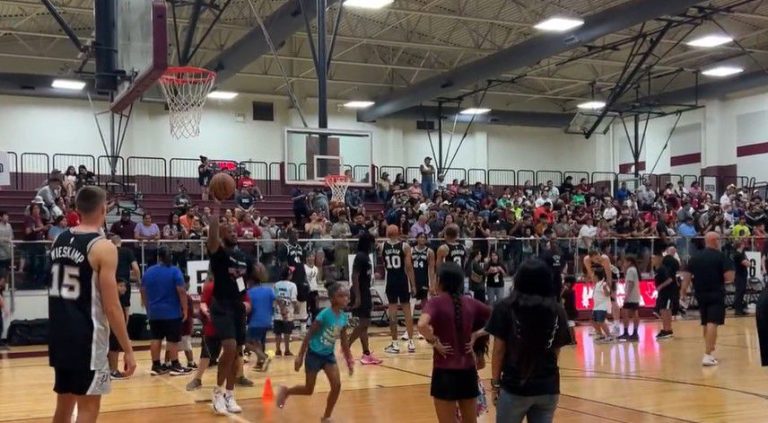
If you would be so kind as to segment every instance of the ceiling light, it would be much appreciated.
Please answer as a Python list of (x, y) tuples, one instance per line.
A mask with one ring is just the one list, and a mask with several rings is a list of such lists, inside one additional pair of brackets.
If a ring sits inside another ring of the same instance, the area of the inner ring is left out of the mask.
[(492, 111), (491, 110), (490, 108), (468, 108), (461, 111), (460, 114), (465, 115), (477, 115), (486, 114)]
[(208, 94), (207, 97), (212, 99), (227, 100), (231, 100), (237, 97), (238, 93), (237, 92), (219, 91), (213, 91)]
[(347, 0), (343, 2), (344, 6), (360, 8), (373, 9), (380, 9), (392, 4), (395, 0)]
[(579, 18), (563, 17), (552, 17), (540, 22), (533, 27), (541, 31), (564, 32), (575, 28), (584, 24), (583, 20)]
[(577, 105), (577, 108), (584, 110), (598, 110), (603, 109), (606, 105), (606, 103), (602, 101), (589, 101)]
[(347, 108), (358, 109), (364, 109), (373, 106), (375, 103), (372, 101), (350, 101), (346, 103), (343, 106)]
[(55, 79), (52, 83), (52, 87), (54, 88), (72, 90), (81, 90), (85, 87), (86, 83), (83, 81), (75, 80), (59, 79)]
[(737, 74), (743, 72), (744, 68), (733, 66), (718, 66), (702, 71), (702, 74), (706, 76), (717, 77), (725, 77)]
[(729, 43), (733, 41), (733, 38), (729, 36), (720, 34), (712, 34), (697, 38), (686, 43), (688, 45), (694, 47), (710, 48), (715, 47)]

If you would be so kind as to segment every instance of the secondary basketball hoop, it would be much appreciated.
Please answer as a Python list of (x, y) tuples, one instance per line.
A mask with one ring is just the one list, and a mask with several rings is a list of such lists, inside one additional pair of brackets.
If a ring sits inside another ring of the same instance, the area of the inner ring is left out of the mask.
[(164, 74), (158, 81), (166, 99), (169, 111), (170, 128), (172, 136), (178, 139), (183, 138), (192, 138), (198, 136), (200, 132), (199, 128), (203, 110), (207, 97), (214, 85), (217, 73), (202, 68), (192, 67), (169, 67)]
[(324, 179), (326, 185), (330, 188), (332, 192), (332, 196), (331, 201), (345, 203), (346, 193), (350, 184), (348, 178), (344, 175), (327, 175)]

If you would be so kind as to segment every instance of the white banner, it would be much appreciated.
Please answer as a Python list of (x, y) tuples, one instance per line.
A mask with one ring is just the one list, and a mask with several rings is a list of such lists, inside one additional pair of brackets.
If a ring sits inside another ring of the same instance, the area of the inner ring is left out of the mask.
[(0, 186), (10, 186), (10, 174), (11, 168), (10, 164), (9, 155), (7, 152), (0, 152)]
[(187, 266), (187, 272), (190, 277), (190, 288), (189, 292), (194, 293), (201, 293), (203, 284), (207, 280), (209, 265), (209, 260), (197, 260), (195, 261), (188, 261)]
[(762, 279), (761, 256), (760, 252), (746, 251), (745, 254), (750, 263), (748, 270), (748, 280), (755, 279)]

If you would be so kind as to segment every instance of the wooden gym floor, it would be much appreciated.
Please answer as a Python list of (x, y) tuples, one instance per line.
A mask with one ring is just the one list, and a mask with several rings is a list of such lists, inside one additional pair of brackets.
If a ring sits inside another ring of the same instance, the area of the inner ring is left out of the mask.
[[(658, 322), (641, 323), (639, 344), (594, 345), (586, 327), (577, 328), (578, 346), (564, 348), (561, 353), (562, 395), (555, 422), (729, 422), (768, 422), (768, 369), (760, 368), (754, 317), (729, 318), (721, 331), (716, 355), (722, 363), (716, 368), (702, 368), (700, 362), (702, 351), (701, 330), (695, 320), (675, 322), (675, 339), (656, 342), (654, 338)], [(248, 370), (248, 374), (256, 383), (255, 387), (236, 389), (237, 399), (244, 410), (241, 415), (215, 418), (210, 411), (210, 396), (214, 372), (207, 372), (202, 389), (191, 393), (184, 390), (189, 377), (150, 377), (149, 351), (140, 351), (138, 374), (128, 381), (113, 381), (113, 392), (103, 399), (100, 422), (207, 422), (216, 420), (240, 422), (318, 422), (325, 404), (327, 383), (321, 374), (315, 396), (290, 398), (283, 411), (261, 398), (266, 375)], [(429, 390), (431, 367), (431, 352), (422, 340), (417, 353), (388, 356), (381, 351), (387, 343), (387, 336), (378, 328), (371, 344), (385, 363), (381, 366), (357, 366), (355, 375), (349, 378), (343, 370), (342, 393), (334, 414), (336, 422), (386, 422), (401, 421), (416, 423), (435, 421)], [(0, 421), (29, 422), (49, 422), (55, 403), (52, 387), (52, 372), (45, 357), (11, 358), (3, 353), (0, 366)], [(304, 373), (293, 372), (293, 359), (275, 358), (268, 374), (274, 385), (303, 382)], [(490, 413), (482, 417), (481, 422), (494, 422), (492, 407)], [(481, 375), (487, 379), (491, 374), (487, 368)]]

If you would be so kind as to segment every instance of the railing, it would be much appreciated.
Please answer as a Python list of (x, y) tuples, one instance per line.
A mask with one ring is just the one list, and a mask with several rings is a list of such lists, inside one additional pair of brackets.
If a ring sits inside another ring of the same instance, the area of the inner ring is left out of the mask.
[(128, 178), (134, 183), (138, 192), (147, 193), (167, 193), (169, 188), (167, 184), (168, 180), (168, 166), (167, 162), (164, 158), (154, 157), (138, 157), (130, 156), (126, 162), (126, 171), (129, 176)]
[[(567, 274), (580, 275), (583, 271), (581, 261), (587, 249), (597, 247), (610, 256), (613, 264), (618, 265), (621, 258), (632, 253), (637, 259), (639, 272), (652, 274), (651, 257), (659, 238), (605, 238), (591, 242), (582, 238), (559, 238), (554, 240), (563, 257), (569, 257), (563, 270)], [(17, 271), (10, 273), (10, 290), (44, 289), (49, 258), (48, 253), (51, 241), (13, 241), (10, 247), (11, 263)], [(538, 238), (490, 237), (486, 238), (469, 238), (461, 240), (468, 250), (479, 249), (486, 257), (490, 251), (496, 251), (510, 274), (527, 258), (538, 256), (545, 245)], [(184, 269), (188, 260), (206, 260), (208, 256), (204, 239), (198, 240), (162, 240), (146, 242), (123, 240), (123, 245), (133, 249), (142, 270), (157, 262), (157, 251), (160, 246), (168, 247), (174, 254), (175, 263)], [(266, 240), (240, 239), (239, 243), (241, 250), (268, 265), (274, 260), (275, 251), (285, 244), (283, 239)], [(340, 254), (354, 254), (354, 239), (317, 238), (299, 240), (307, 251), (333, 250)], [(741, 237), (749, 241), (746, 251), (751, 264), (748, 270), (750, 279), (761, 279), (766, 270), (761, 268), (760, 254), (765, 238)], [(671, 238), (671, 244), (677, 247), (679, 256), (684, 262), (703, 246), (703, 238), (678, 238)], [(724, 238), (723, 251), (731, 255), (735, 249), (732, 239)], [(442, 243), (442, 239), (432, 238), (429, 242), (431, 247), (436, 248)], [(343, 259), (335, 263), (347, 263)], [(377, 259), (376, 267), (381, 265)]]
[[(8, 152), (12, 162), (12, 184), (16, 189), (31, 190), (39, 187), (53, 168), (64, 170), (67, 166), (84, 164), (96, 173), (99, 183), (104, 185), (110, 182), (125, 184), (135, 184), (137, 191), (147, 193), (174, 193), (178, 182), (182, 182), (190, 194), (201, 193), (201, 188), (197, 182), (199, 159), (187, 158), (134, 157), (100, 156), (56, 153), (51, 157), (46, 153), (24, 153), (19, 156), (13, 152)], [(443, 169), (446, 184), (454, 179), (463, 180), (469, 185), (479, 182), (498, 188), (522, 186), (527, 180), (534, 186), (551, 181), (558, 186), (570, 175), (575, 186), (583, 178), (600, 190), (607, 187), (612, 194), (621, 182), (626, 182), (630, 190), (636, 189), (642, 180), (647, 180), (653, 189), (663, 189), (667, 182), (675, 184), (682, 179), (686, 187), (697, 180), (705, 191), (718, 198), (729, 184), (752, 189), (759, 184), (756, 179), (743, 176), (728, 176), (724, 177), (669, 174), (643, 174), (639, 179), (632, 174), (609, 172), (599, 172), (544, 170), (478, 169), (449, 168)], [(234, 163), (250, 171), (253, 179), (266, 183), (265, 189), (268, 194), (282, 193), (284, 162), (274, 162), (210, 160), (216, 162)], [(371, 167), (364, 165), (346, 166), (344, 170), (351, 170), (356, 181), (365, 180), (366, 174), (371, 173), (375, 177), (369, 180), (373, 183), (386, 171), (392, 181), (397, 174), (402, 174), (406, 183), (421, 179), (419, 167), (379, 165)], [(287, 172), (290, 180), (306, 180), (307, 163), (287, 163)]]
[(51, 172), (49, 155), (45, 153), (22, 153), (20, 158), (21, 160), (21, 164), (20, 171), (21, 181), (20, 185), (21, 189), (36, 189), (44, 184), (46, 179)]

